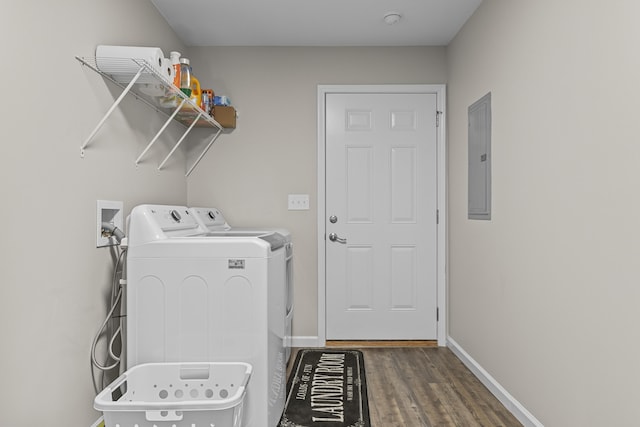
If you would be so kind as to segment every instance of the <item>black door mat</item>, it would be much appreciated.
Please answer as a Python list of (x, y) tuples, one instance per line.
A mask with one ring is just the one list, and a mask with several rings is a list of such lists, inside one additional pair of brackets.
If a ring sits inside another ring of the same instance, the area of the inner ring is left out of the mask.
[(357, 350), (302, 349), (298, 352), (287, 385), (287, 399), (279, 427), (370, 427), (370, 423), (363, 354)]

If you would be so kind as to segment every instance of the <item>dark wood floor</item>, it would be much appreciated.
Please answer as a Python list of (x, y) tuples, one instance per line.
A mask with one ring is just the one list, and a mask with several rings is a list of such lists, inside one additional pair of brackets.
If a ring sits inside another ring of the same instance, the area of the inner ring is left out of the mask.
[[(360, 347), (349, 344), (348, 348), (358, 348), (364, 354), (371, 427), (425, 427), (440, 426), (473, 427), (477, 426), (490, 427), (508, 427), (523, 426), (515, 418), (479, 381), (448, 348), (428, 346), (408, 347)], [(331, 349), (337, 348), (334, 342)]]

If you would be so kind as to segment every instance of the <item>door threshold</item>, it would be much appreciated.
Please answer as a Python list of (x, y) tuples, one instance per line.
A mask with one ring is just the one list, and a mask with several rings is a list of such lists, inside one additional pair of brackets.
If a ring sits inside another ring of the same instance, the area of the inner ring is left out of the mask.
[(334, 348), (338, 347), (345, 348), (373, 348), (380, 347), (378, 348), (391, 347), (437, 347), (438, 345), (437, 340), (386, 340), (380, 341), (358, 340), (353, 341), (345, 340), (332, 340), (330, 341), (326, 341), (325, 347), (329, 347)]

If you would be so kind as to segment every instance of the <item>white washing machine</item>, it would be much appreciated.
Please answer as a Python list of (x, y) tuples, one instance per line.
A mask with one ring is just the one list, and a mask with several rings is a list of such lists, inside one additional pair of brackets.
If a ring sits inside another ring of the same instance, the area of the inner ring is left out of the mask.
[(239, 361), (250, 363), (253, 369), (245, 400), (244, 427), (276, 427), (284, 407), (286, 381), (285, 351), (286, 267), (286, 239), (276, 232), (232, 233), (215, 236), (203, 227), (185, 206), (142, 205), (133, 209), (128, 220), (128, 233), (126, 322), (127, 368), (146, 362)]
[(205, 207), (192, 207), (188, 209), (196, 218), (202, 227), (206, 229), (212, 235), (224, 235), (229, 232), (236, 233), (271, 233), (275, 232), (283, 236), (286, 242), (285, 250), (286, 262), (286, 300), (285, 323), (285, 335), (286, 361), (288, 362), (291, 355), (292, 329), (294, 300), (293, 263), (293, 246), (291, 234), (288, 230), (280, 228), (233, 227), (229, 225), (222, 213), (217, 208)]

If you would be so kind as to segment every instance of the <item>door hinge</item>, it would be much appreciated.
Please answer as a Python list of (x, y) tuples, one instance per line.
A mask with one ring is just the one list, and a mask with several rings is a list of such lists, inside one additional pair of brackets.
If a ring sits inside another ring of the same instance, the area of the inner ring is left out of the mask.
[(439, 307), (437, 307), (436, 310), (436, 321), (439, 322)]
[(436, 212), (436, 224), (439, 224), (439, 209), (437, 209)]
[(440, 118), (442, 114), (442, 111), (436, 111), (436, 127), (439, 127), (440, 123)]

